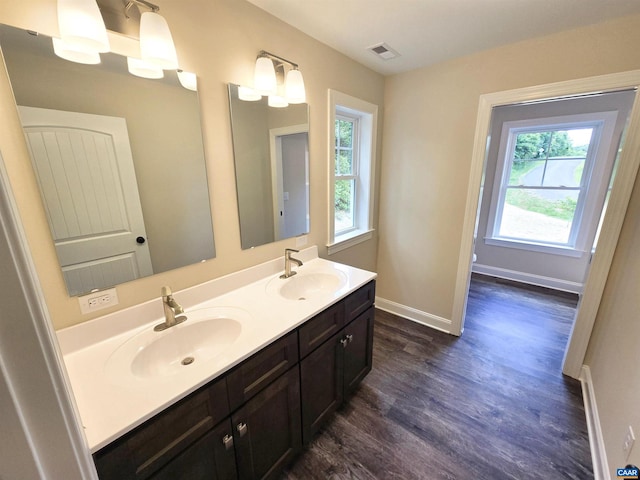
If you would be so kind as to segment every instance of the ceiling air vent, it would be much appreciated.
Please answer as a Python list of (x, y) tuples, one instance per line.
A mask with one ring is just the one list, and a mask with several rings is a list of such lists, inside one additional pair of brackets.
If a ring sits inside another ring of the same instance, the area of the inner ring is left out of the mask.
[(384, 60), (389, 60), (400, 56), (398, 52), (392, 49), (388, 44), (384, 43), (380, 43), (367, 48), (375, 54), (380, 58)]

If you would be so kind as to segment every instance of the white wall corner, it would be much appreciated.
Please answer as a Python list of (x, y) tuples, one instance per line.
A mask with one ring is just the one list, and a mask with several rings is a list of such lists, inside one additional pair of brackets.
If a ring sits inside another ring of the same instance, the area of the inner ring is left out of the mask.
[(611, 480), (610, 472), (608, 465), (604, 441), (597, 407), (594, 388), (589, 366), (583, 364), (579, 380), (581, 383), (587, 426), (595, 480)]
[(397, 315), (401, 317), (443, 332), (451, 334), (452, 324), (451, 320), (416, 309), (376, 296), (375, 301), (375, 305), (378, 309)]

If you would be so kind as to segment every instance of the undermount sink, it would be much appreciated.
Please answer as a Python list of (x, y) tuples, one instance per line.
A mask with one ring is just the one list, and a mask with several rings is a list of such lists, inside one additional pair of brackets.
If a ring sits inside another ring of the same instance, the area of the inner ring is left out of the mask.
[(158, 333), (153, 331), (153, 327), (149, 327), (128, 340), (115, 350), (106, 363), (106, 372), (113, 380), (120, 381), (129, 374), (140, 379), (150, 379), (175, 375), (183, 372), (188, 368), (194, 368), (214, 358), (222, 355), (232, 347), (242, 333), (242, 323), (250, 319), (249, 313), (239, 308), (227, 307), (219, 307), (191, 311), (186, 313), (187, 321)]
[(267, 291), (272, 294), (276, 294), (288, 300), (307, 300), (321, 297), (325, 297), (334, 294), (344, 287), (347, 283), (347, 278), (345, 274), (338, 270), (329, 270), (331, 271), (313, 272), (299, 272), (295, 275), (287, 279), (282, 279), (278, 277), (271, 280), (267, 286)]

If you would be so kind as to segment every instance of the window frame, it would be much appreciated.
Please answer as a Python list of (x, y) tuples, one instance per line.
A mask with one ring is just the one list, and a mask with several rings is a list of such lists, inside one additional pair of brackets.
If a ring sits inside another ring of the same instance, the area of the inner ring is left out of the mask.
[[(328, 179), (328, 239), (327, 248), (330, 255), (372, 238), (374, 231), (373, 225), (375, 172), (376, 156), (378, 106), (355, 97), (333, 90), (329, 88), (328, 101)], [(335, 181), (346, 178), (335, 174), (336, 148), (335, 127), (336, 119), (341, 117), (352, 119), (357, 119), (358, 125), (354, 146), (357, 150), (354, 154), (354, 161), (357, 154), (357, 166), (354, 166), (354, 227), (336, 232), (335, 227)]]
[[(617, 115), (616, 111), (591, 113), (505, 122), (502, 129), (488, 220), (486, 236), (484, 240), (486, 244), (568, 256), (580, 257), (593, 246), (587, 244), (588, 234), (599, 210), (598, 204), (608, 188), (614, 158), (608, 158), (607, 146), (611, 143)], [(569, 238), (566, 244), (502, 236), (498, 235), (507, 191), (510, 187), (508, 184), (517, 135), (524, 133), (557, 130), (575, 129), (576, 128), (593, 128), (592, 141), (586, 155), (584, 171), (581, 182), (579, 195)], [(603, 176), (608, 174), (607, 180), (603, 182)]]
[[(358, 199), (358, 194), (360, 189), (359, 180), (359, 166), (360, 152), (359, 148), (360, 138), (360, 116), (354, 115), (342, 112), (336, 112), (334, 124), (339, 120), (348, 121), (352, 123), (353, 127), (353, 132), (351, 150), (351, 174), (335, 174), (335, 153), (334, 156), (334, 190), (336, 181), (345, 180), (353, 182), (352, 201), (352, 225), (346, 228), (334, 232), (335, 235), (339, 237), (346, 235), (357, 229)], [(334, 143), (334, 151), (341, 149), (337, 144), (337, 137)], [(335, 201), (335, 189), (334, 191), (334, 203)], [(334, 220), (334, 230), (335, 228), (335, 218)]]

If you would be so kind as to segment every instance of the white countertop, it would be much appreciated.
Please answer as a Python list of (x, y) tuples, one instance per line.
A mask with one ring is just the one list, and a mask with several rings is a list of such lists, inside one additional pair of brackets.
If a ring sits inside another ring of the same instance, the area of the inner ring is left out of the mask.
[[(345, 282), (337, 291), (301, 301), (285, 299), (274, 293), (274, 285), (287, 282), (278, 278), (283, 268), (283, 258), (278, 259), (174, 293), (174, 297), (185, 309), (186, 314), (193, 323), (208, 313), (205, 309), (238, 311), (237, 318), (242, 327), (240, 335), (232, 346), (209, 360), (194, 363), (175, 374), (141, 378), (128, 371), (121, 375), (114, 370), (112, 356), (115, 351), (135, 335), (142, 334), (164, 320), (161, 297), (57, 332), (66, 367), (89, 447), (93, 453), (223, 373), (376, 277), (375, 273), (317, 258), (317, 247), (311, 247), (294, 256), (304, 262), (303, 267), (293, 267), (300, 275), (318, 272), (336, 271)], [(189, 320), (156, 335), (170, 334), (189, 324)]]

